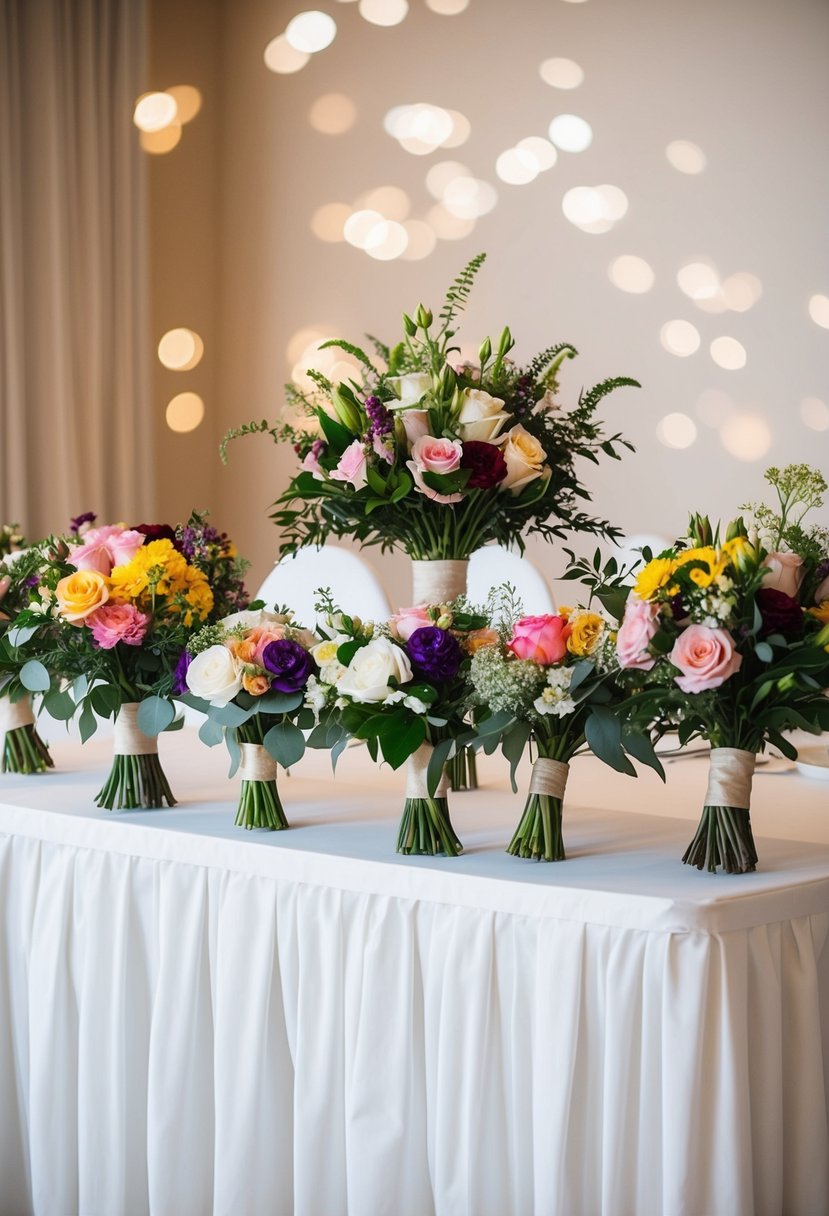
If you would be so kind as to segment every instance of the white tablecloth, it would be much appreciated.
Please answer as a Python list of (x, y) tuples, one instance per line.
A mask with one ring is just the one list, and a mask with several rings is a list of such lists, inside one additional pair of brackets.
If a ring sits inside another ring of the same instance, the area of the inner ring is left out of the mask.
[(162, 739), (165, 767), (182, 802), (175, 810), (107, 815), (91, 803), (108, 761), (108, 741), (55, 749), (59, 771), (38, 778), (0, 778), (0, 1213), (184, 1216), (292, 1213), (308, 1216), (541, 1216), (824, 1216), (829, 1210), (829, 786), (787, 772), (757, 775), (753, 810), (762, 868), (754, 876), (708, 876), (679, 864), (705, 792), (705, 760), (674, 764), (665, 789), (648, 773), (635, 783), (584, 759), (574, 764), (565, 822), (568, 862), (549, 866), (510, 858), (503, 853), (523, 799), (504, 792), (500, 766), (485, 760), (483, 790), (453, 796), (451, 814), (468, 851), (459, 859), (400, 859), (392, 852), (404, 778), (370, 766), (364, 750), (345, 753), (334, 785), (322, 756), (310, 756), (281, 787), (293, 831), (269, 835), (236, 830), (225, 756), (181, 734)]

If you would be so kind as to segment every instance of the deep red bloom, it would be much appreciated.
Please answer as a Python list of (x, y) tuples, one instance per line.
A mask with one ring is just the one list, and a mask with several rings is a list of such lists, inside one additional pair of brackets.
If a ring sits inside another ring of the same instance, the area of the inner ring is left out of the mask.
[(497, 486), (507, 475), (507, 465), (500, 448), (490, 443), (471, 440), (464, 442), (460, 465), (461, 469), (472, 469), (472, 474), (467, 483), (468, 488), (488, 489)]
[(799, 634), (803, 631), (804, 615), (802, 609), (796, 600), (779, 590), (763, 587), (757, 593), (756, 599), (762, 618), (763, 623), (760, 635), (779, 632), (785, 635)]

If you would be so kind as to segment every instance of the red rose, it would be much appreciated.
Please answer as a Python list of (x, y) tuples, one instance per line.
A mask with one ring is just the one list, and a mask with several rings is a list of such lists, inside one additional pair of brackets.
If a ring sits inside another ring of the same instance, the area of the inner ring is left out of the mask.
[(482, 441), (471, 440), (464, 442), (460, 465), (461, 469), (472, 469), (472, 474), (467, 483), (467, 488), (489, 489), (499, 484), (507, 474), (507, 465), (500, 448), (492, 444)]
[(804, 618), (800, 605), (789, 595), (779, 590), (769, 587), (761, 587), (756, 596), (756, 600), (761, 613), (763, 625), (760, 633), (761, 637), (769, 633), (778, 632), (789, 635), (802, 633)]

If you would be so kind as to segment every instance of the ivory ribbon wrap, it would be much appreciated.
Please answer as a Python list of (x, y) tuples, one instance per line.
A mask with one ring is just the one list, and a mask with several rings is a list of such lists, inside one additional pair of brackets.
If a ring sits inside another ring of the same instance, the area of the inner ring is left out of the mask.
[(114, 755), (145, 755), (156, 754), (158, 750), (156, 738), (144, 734), (137, 725), (137, 716), (140, 702), (122, 703), (116, 718), (114, 728)]
[(0, 699), (0, 735), (34, 723), (34, 718), (31, 699), (28, 695), (13, 703), (6, 695)]
[(708, 785), (704, 805), (715, 807), (729, 807), (748, 810), (750, 804), (752, 778), (757, 758), (753, 752), (732, 748), (713, 748), (711, 752)]
[(240, 743), (241, 753), (240, 773), (243, 781), (260, 782), (266, 782), (275, 781), (277, 776), (277, 765), (274, 759), (263, 745), (252, 743)]
[[(430, 797), (427, 786), (427, 771), (434, 749), (431, 744), (424, 743), (408, 759), (407, 766), (406, 799), (426, 799)], [(448, 783), (444, 767), (443, 772), (434, 796), (436, 798), (443, 798), (447, 797)]]
[(466, 591), (468, 564), (468, 560), (412, 560), (413, 591), (412, 600), (413, 605), (426, 604), (439, 604), (452, 600)]
[(569, 764), (544, 757), (539, 757), (534, 761), (529, 787), (529, 794), (543, 795), (563, 800), (569, 772)]

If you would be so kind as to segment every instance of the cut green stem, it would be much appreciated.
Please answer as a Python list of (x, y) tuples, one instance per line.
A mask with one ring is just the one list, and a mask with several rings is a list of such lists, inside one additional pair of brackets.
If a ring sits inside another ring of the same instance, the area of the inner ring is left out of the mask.
[(0, 772), (27, 774), (41, 773), (55, 766), (47, 746), (40, 737), (34, 724), (29, 723), (5, 732)]

